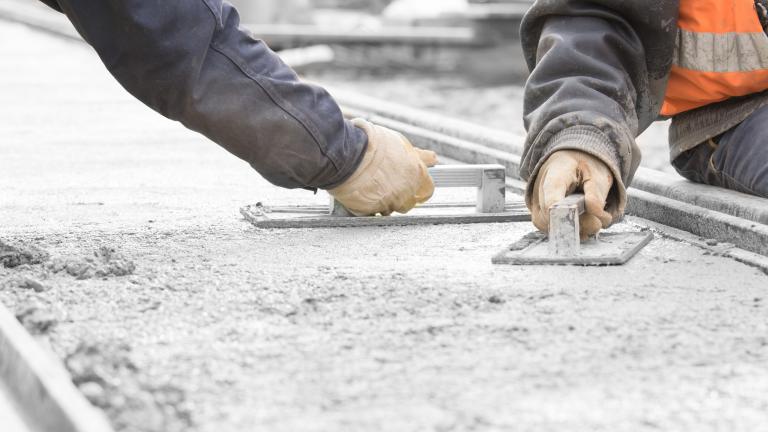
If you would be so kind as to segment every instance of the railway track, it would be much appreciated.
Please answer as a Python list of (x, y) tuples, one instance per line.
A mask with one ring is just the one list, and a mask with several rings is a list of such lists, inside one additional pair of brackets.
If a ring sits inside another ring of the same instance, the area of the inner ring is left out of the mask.
[[(696, 185), (657, 171), (641, 168), (629, 192), (630, 198), (628, 212), (637, 223), (650, 226), (662, 234), (692, 243), (768, 271), (768, 207), (765, 200), (733, 192)], [(112, 430), (103, 415), (88, 404), (71, 382), (64, 368), (32, 339), (7, 310), (0, 306), (0, 424), (13, 426), (8, 430), (30, 431), (95, 432)], [(416, 145), (434, 150), (447, 157), (466, 163), (504, 165), (508, 171), (507, 187), (517, 193), (522, 193), (526, 185), (518, 178), (523, 142), (523, 137), (372, 98), (339, 89), (331, 89), (349, 116), (362, 116), (408, 135)], [(48, 19), (43, 11), (35, 12), (35, 20), (21, 13), (7, 14), (8, 0), (0, 0), (0, 15), (73, 40), (79, 40), (76, 34), (53, 13)]]

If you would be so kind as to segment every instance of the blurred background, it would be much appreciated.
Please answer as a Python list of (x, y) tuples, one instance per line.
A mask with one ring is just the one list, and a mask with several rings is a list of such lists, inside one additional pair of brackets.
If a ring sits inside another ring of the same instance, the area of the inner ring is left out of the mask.
[(304, 77), (332, 87), (341, 87), (396, 102), (523, 134), (521, 87), (527, 75), (518, 36), (520, 20), (533, 2), (528, 0), (261, 0), (231, 0), (239, 9), (243, 26), (280, 53)]
[[(241, 12), (243, 25), (291, 61), (304, 77), (328, 85), (347, 88), (391, 101), (437, 112), (521, 135), (525, 134), (522, 117), (522, 88), (528, 73), (522, 54), (519, 37), (520, 22), (533, 0), (231, 0)], [(672, 173), (668, 160), (667, 123), (656, 123), (638, 139), (644, 156), (642, 165)]]
[(528, 0), (259, 0), (232, 0), (241, 13), (242, 23), (277, 51), (320, 44), (331, 44), (335, 53), (334, 65), (374, 70), (391, 67), (401, 70), (420, 70), (424, 72), (458, 74), (482, 84), (522, 82), (525, 78), (526, 70), (520, 59), (522, 55), (518, 41), (519, 21), (532, 2)]

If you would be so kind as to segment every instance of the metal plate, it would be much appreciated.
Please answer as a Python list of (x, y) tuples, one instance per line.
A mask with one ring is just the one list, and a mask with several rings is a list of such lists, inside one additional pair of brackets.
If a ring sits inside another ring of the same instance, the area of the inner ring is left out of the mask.
[(507, 202), (504, 213), (476, 213), (476, 204), (454, 203), (428, 203), (420, 206), (405, 215), (396, 214), (391, 216), (357, 217), (331, 216), (329, 206), (325, 205), (307, 206), (291, 206), (269, 207), (260, 203), (244, 207), (240, 211), (244, 218), (255, 226), (261, 228), (303, 228), (336, 227), (395, 226), (456, 224), (494, 223), (507, 222), (527, 222), (532, 219), (524, 203), (520, 202)]
[(646, 232), (601, 233), (598, 239), (592, 239), (581, 243), (579, 254), (572, 256), (558, 256), (552, 253), (545, 234), (538, 232), (530, 233), (491, 259), (494, 264), (524, 265), (561, 265), (600, 266), (621, 265), (627, 262), (653, 239), (653, 233), (645, 231)]

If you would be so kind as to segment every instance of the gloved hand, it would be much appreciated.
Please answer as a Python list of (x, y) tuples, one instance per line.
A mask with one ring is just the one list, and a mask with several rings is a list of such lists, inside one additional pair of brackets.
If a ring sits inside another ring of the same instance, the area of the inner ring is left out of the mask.
[(598, 233), (600, 229), (609, 227), (613, 221), (612, 215), (605, 210), (607, 198), (614, 181), (613, 175), (607, 165), (592, 155), (578, 150), (561, 150), (553, 153), (542, 166), (536, 178), (529, 205), (534, 225), (543, 232), (549, 232), (549, 211), (550, 207), (570, 194), (578, 190), (583, 190), (585, 197), (585, 211), (580, 217), (580, 235), (583, 240)]
[(339, 186), (328, 191), (331, 195), (352, 213), (358, 216), (367, 216), (380, 214), (387, 216), (394, 212), (406, 213), (420, 203), (427, 201), (434, 193), (434, 184), (426, 168), (437, 164), (437, 155), (433, 152), (416, 148), (401, 134), (389, 129), (372, 124), (362, 119), (355, 119), (352, 124), (365, 131), (368, 137), (368, 146), (362, 162), (352, 176)]

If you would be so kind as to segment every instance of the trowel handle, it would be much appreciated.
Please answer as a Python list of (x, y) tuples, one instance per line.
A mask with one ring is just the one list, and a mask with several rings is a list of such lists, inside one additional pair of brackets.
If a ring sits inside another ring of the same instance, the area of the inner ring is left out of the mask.
[(570, 256), (575, 255), (579, 252), (580, 246), (580, 235), (579, 216), (585, 212), (585, 195), (580, 193), (570, 195), (552, 206), (550, 209), (549, 242), (551, 252), (556, 255), (563, 256)]
[(495, 164), (488, 164), (484, 165), (439, 165), (429, 168), (429, 173), (432, 178), (436, 188), (477, 187), (477, 194), (476, 209), (477, 213), (502, 213), (505, 209), (506, 170), (504, 166)]

